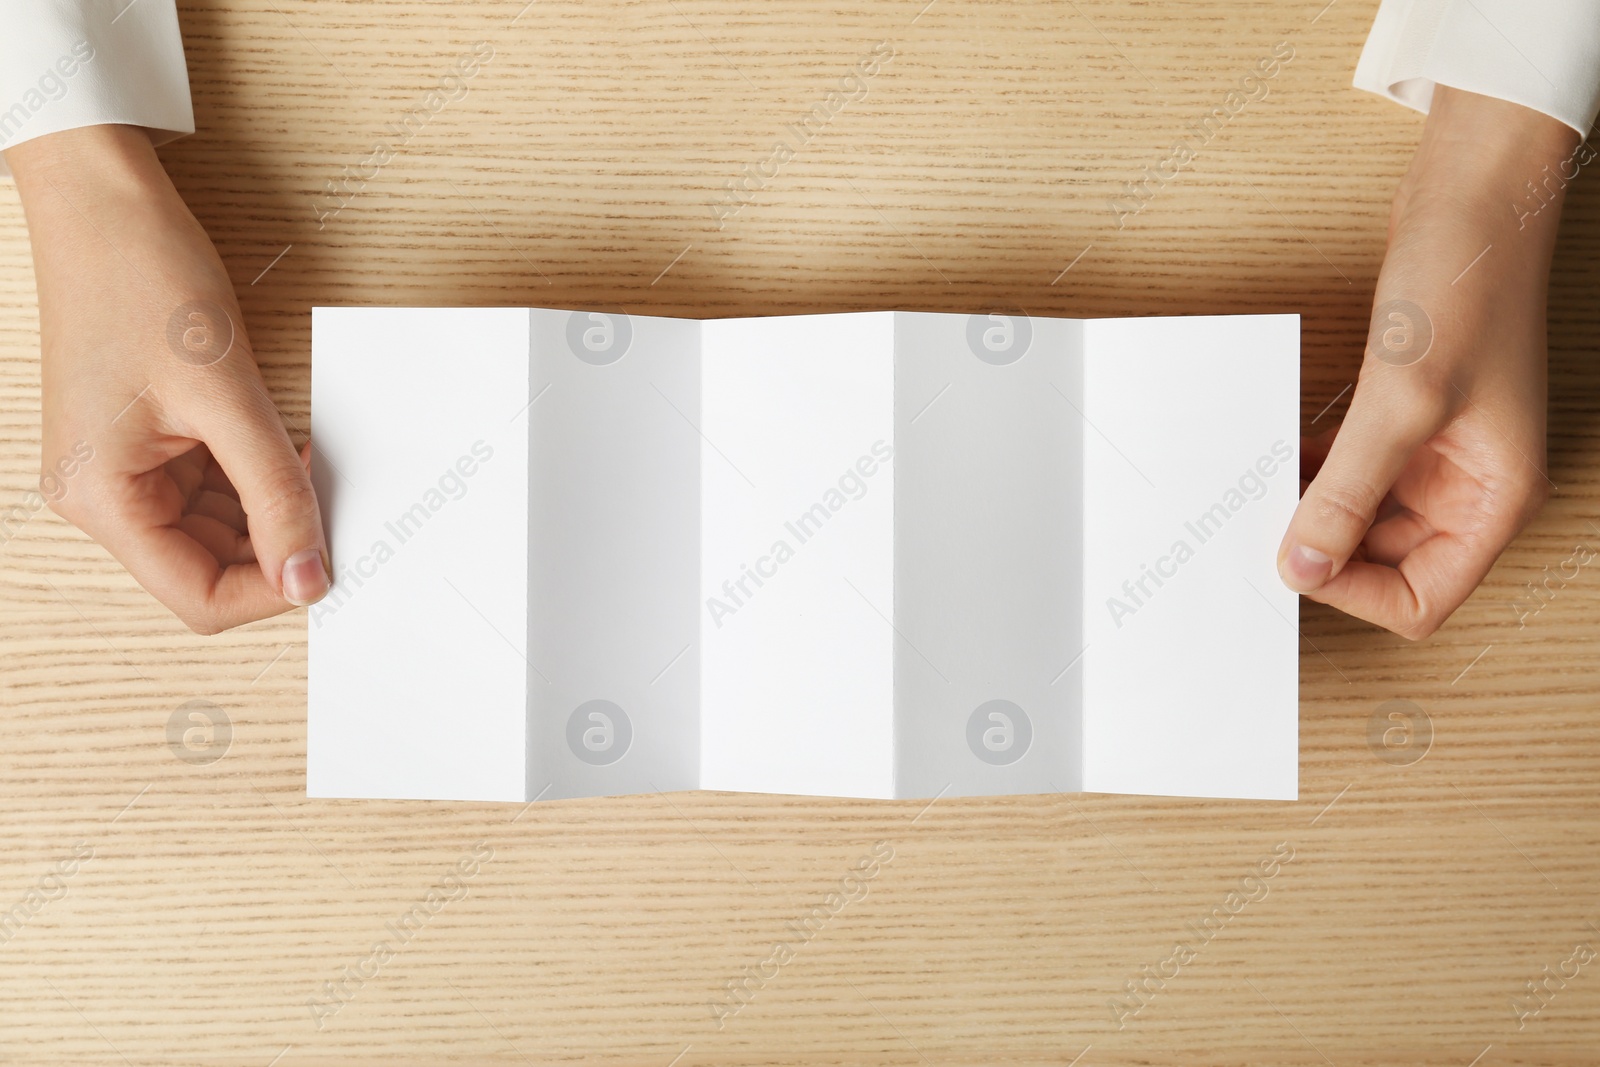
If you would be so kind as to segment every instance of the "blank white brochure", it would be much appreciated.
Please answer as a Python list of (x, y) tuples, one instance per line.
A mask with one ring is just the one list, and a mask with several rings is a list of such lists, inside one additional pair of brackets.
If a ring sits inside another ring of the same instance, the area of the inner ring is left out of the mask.
[(1023, 316), (880, 312), (704, 321), (550, 309), (316, 308), (313, 335), (313, 469), (335, 569), (334, 589), (310, 611), (309, 796), (513, 801), (693, 789), (893, 798), (1073, 791), (1280, 799), (1297, 797), (1297, 599), (1277, 578), (1274, 554), (1298, 499), (1298, 316), (1285, 315), (1075, 320)]

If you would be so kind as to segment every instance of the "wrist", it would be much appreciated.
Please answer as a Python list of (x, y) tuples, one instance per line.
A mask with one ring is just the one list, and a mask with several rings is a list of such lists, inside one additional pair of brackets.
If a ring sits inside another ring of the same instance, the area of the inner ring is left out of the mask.
[(49, 224), (56, 216), (74, 216), (89, 205), (108, 202), (131, 207), (152, 204), (175, 193), (144, 128), (126, 125), (102, 124), (69, 129), (31, 139), (4, 151), (6, 161), (12, 171), (31, 227)]
[(1463, 218), (1472, 218), (1489, 231), (1538, 229), (1553, 244), (1567, 182), (1573, 177), (1569, 161), (1581, 138), (1566, 124), (1531, 108), (1439, 84), (1435, 91), (1417, 152), (1397, 194), (1397, 209), (1416, 197), (1450, 202)]
[(1480, 159), (1491, 166), (1508, 164), (1516, 158), (1553, 158), (1570, 150), (1578, 139), (1576, 131), (1558, 119), (1531, 108), (1502, 99), (1483, 95), (1439, 84), (1435, 89), (1425, 127), (1424, 139), (1463, 144), (1477, 150)]

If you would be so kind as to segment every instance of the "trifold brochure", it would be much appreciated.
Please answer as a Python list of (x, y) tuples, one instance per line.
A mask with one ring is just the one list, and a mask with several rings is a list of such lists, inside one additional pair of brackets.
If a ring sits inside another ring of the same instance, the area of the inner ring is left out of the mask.
[(318, 307), (313, 316), (313, 473), (329, 537), (335, 587), (309, 611), (309, 796), (514, 801), (700, 789), (883, 798), (1087, 791), (1291, 800), (1297, 796), (1297, 599), (1277, 578), (1274, 555), (1298, 499), (1299, 319), (1293, 315), (1068, 320), (1022, 314), (849, 313), (701, 321), (590, 310)]

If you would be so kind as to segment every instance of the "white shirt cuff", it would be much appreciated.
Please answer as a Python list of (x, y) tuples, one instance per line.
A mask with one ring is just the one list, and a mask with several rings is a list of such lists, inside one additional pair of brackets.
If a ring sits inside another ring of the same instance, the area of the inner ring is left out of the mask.
[(1355, 71), (1354, 85), (1426, 113), (1436, 84), (1515, 102), (1560, 120), (1586, 137), (1600, 111), (1600, 4), (1592, 0), (1383, 0)]
[[(194, 131), (194, 121), (175, 0), (6, 0), (6, 26), (0, 32), (0, 151), (42, 135), (90, 125), (125, 124), (146, 127), (157, 145)], [(9, 173), (0, 156), (0, 174)]]

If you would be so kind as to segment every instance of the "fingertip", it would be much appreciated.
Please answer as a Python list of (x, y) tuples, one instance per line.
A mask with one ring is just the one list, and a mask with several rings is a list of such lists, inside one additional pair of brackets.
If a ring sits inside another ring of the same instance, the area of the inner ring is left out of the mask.
[(296, 606), (303, 607), (315, 603), (324, 597), (329, 589), (330, 579), (325, 558), (319, 549), (306, 549), (290, 556), (285, 562), (282, 573), (282, 585), (284, 598)]
[(1317, 549), (1301, 544), (1293, 544), (1279, 559), (1279, 573), (1286, 586), (1299, 593), (1311, 593), (1329, 581), (1333, 570), (1331, 557)]

